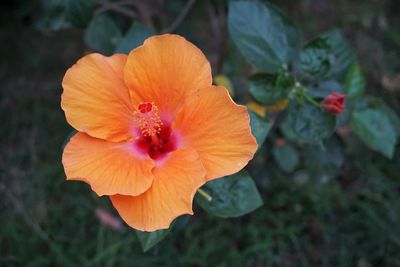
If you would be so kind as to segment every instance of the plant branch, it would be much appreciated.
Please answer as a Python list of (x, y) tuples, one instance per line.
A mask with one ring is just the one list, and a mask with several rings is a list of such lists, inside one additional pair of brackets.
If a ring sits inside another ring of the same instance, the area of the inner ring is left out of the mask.
[(162, 29), (162, 33), (168, 33), (172, 32), (180, 25), (187, 15), (193, 6), (195, 4), (196, 0), (189, 0), (186, 4), (186, 5), (181, 12), (178, 17), (174, 20), (172, 24), (163, 30)]

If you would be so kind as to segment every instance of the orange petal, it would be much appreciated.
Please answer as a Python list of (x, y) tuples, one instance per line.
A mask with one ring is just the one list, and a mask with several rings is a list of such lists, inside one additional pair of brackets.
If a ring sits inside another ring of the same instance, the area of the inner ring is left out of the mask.
[(181, 134), (184, 140), (183, 141), (187, 146), (192, 147), (199, 153), (202, 162), (207, 172), (206, 178), (209, 180), (235, 173), (243, 168), (253, 156), (257, 148), (257, 143), (251, 132), (249, 124), (250, 119), (246, 107), (235, 104), (225, 88), (213, 86), (201, 91), (186, 101), (181, 111), (177, 115), (173, 127), (177, 129)]
[(152, 185), (153, 177), (151, 170), (154, 166), (153, 161), (148, 157), (138, 156), (135, 152), (131, 143), (114, 143), (92, 137), (83, 133), (78, 133), (69, 141), (64, 150), (62, 161), (67, 178), (67, 180), (80, 180), (88, 183), (99, 196), (104, 195), (122, 194), (125, 195), (139, 195), (148, 189)]
[(126, 62), (127, 56), (119, 54), (110, 57), (106, 57), (99, 54), (90, 54), (81, 59), (67, 71), (62, 82), (63, 90), (61, 105), (65, 113), (68, 122), (78, 131), (85, 132), (94, 137), (116, 142), (126, 140), (131, 138), (130, 128), (133, 124), (132, 115), (133, 110), (129, 95), (129, 92), (123, 81), (123, 68)]
[(212, 82), (212, 77), (210, 65), (203, 53), (195, 46), (184, 38), (177, 35), (166, 34), (148, 38), (143, 45), (130, 52), (124, 71), (124, 76), (126, 83), (129, 87), (133, 103), (148, 102), (154, 102), (159, 108), (161, 112), (166, 113), (173, 114), (187, 96), (199, 89), (210, 86)]
[(110, 196), (112, 203), (127, 224), (136, 229), (143, 231), (154, 231), (160, 229), (167, 229), (175, 218), (184, 214), (193, 214), (192, 207), (193, 198), (198, 188), (205, 183), (205, 171), (200, 161), (197, 153), (191, 149), (181, 149), (172, 152), (166, 160), (159, 166), (153, 169), (154, 179), (153, 183), (149, 190), (142, 194), (134, 197), (118, 195)]

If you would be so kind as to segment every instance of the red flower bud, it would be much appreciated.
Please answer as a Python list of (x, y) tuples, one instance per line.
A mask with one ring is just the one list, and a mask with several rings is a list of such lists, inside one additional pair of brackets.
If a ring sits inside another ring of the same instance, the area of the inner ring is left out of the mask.
[(338, 92), (333, 92), (324, 99), (322, 103), (323, 107), (326, 111), (335, 115), (337, 115), (341, 113), (344, 109), (345, 108), (344, 101), (346, 97), (347, 96)]

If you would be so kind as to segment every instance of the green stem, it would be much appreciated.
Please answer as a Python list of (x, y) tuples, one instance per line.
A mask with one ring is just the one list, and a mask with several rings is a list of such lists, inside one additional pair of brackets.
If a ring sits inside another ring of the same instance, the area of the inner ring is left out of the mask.
[(320, 103), (316, 101), (312, 98), (305, 94), (303, 94), (303, 97), (309, 102), (318, 107), (321, 107), (321, 104)]
[(198, 189), (197, 192), (208, 201), (211, 202), (212, 200), (212, 198), (208, 193), (201, 189)]

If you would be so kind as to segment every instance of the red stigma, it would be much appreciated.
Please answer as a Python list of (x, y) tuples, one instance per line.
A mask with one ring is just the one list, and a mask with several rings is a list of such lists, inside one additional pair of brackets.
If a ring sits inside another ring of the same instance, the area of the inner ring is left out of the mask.
[(139, 104), (138, 109), (141, 113), (145, 113), (153, 111), (152, 110), (152, 104), (148, 102), (143, 103)]

